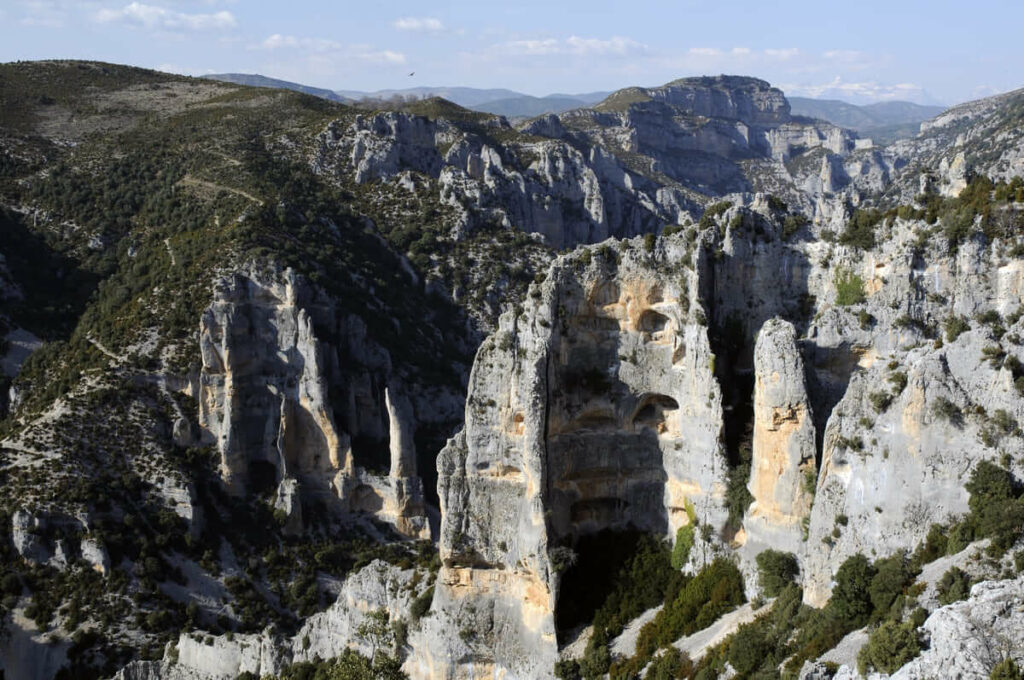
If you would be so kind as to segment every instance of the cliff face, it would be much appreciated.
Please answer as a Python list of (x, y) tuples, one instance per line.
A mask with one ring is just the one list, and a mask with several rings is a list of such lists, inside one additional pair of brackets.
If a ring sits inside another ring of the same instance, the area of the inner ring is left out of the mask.
[(746, 513), (743, 524), (746, 550), (753, 555), (767, 548), (797, 553), (802, 549), (801, 524), (809, 516), (813, 497), (813, 481), (816, 477), (814, 417), (810, 398), (806, 388), (805, 370), (792, 324), (776, 318), (765, 322), (758, 333), (754, 353), (754, 374), (752, 460), (749, 487), (753, 500)]
[[(615, 93), (595, 107), (531, 120), (516, 131), (502, 118), (455, 109), (450, 118), (429, 119), (414, 113), (391, 112), (356, 116), (351, 123), (337, 121), (319, 136), (311, 164), (318, 172), (360, 185), (392, 182), (413, 193), (426, 192), (456, 214), (451, 234), (460, 239), (491, 224), (540, 234), (548, 244), (557, 248), (656, 231), (662, 224), (690, 222), (707, 202), (726, 194), (772, 191), (816, 214), (828, 215), (830, 210), (816, 201), (839, 190), (864, 191), (886, 178), (893, 162), (867, 152), (856, 153), (855, 134), (821, 121), (791, 118), (784, 94), (762, 81), (742, 76), (678, 80), (656, 89), (630, 88)], [(421, 187), (411, 176), (430, 178), (429, 186)]]
[[(878, 248), (866, 254), (820, 242), (785, 242), (765, 216), (729, 210), (689, 248), (681, 235), (658, 240), (649, 252), (636, 240), (592, 247), (556, 261), (547, 277), (482, 346), (473, 367), (464, 431), (450, 441), (438, 460), (443, 520), (435, 641), (426, 660), (412, 662), (422, 677), (467, 677), (469, 661), (520, 677), (542, 677), (556, 656), (559, 577), (551, 551), (602, 529), (634, 527), (673, 539), (691, 502), (701, 525), (714, 529), (691, 559), (695, 567), (714, 553), (734, 549), (750, 579), (755, 555), (768, 548), (793, 552), (800, 562), (806, 601), (819, 607), (829, 598), (835, 569), (853, 553), (883, 556), (918, 546), (932, 523), (943, 523), (967, 511), (965, 483), (976, 462), (1023, 447), (1018, 430), (998, 429), (992, 413), (1019, 423), (1024, 407), (1010, 369), (993, 367), (982, 350), (996, 341), (1007, 354), (1024, 328), (1013, 314), (1001, 343), (981, 324), (944, 343), (933, 338), (949, 314), (1007, 313), (1022, 304), (1019, 266), (972, 242), (951, 255), (942, 244), (913, 248), (920, 223), (895, 220)], [(751, 501), (737, 532), (726, 524), (724, 491), (737, 431), (749, 428)], [(837, 269), (860, 278), (865, 299), (854, 307), (839, 305)], [(440, 633), (456, 627), (489, 633), (467, 643)], [(936, 403), (947, 399), (960, 416), (942, 415)]]
[(727, 76), (678, 80), (659, 88), (630, 88), (615, 93), (592, 109), (578, 109), (561, 115), (562, 124), (594, 144), (601, 144), (625, 160), (631, 169), (639, 169), (705, 196), (772, 191), (815, 212), (814, 200), (829, 192), (855, 185), (843, 166), (857, 146), (855, 134), (822, 121), (791, 118), (788, 103), (780, 91), (757, 79)]
[(399, 175), (412, 170), (436, 181), (426, 191), (437, 191), (433, 199), (455, 211), (456, 217), (450, 228), (454, 236), (463, 236), (491, 224), (541, 234), (551, 246), (561, 247), (600, 241), (611, 236), (626, 237), (655, 230), (660, 222), (676, 222), (684, 211), (697, 205), (678, 191), (664, 191), (652, 181), (626, 169), (617, 159), (598, 147), (584, 152), (566, 141), (533, 135), (520, 136), (501, 119), (491, 118), (472, 124), (430, 119), (411, 114), (390, 112), (356, 117), (351, 126), (331, 125), (321, 136), (313, 164), (320, 172), (353, 178), (357, 184), (403, 179)]
[[(404, 383), (386, 350), (368, 337), (365, 324), (356, 316), (341, 311), (332, 300), (289, 271), (275, 275), (252, 270), (221, 280), (199, 326), (203, 363), (198, 379), (199, 422), (203, 440), (215, 444), (220, 454), (220, 473), (227, 487), (238, 496), (276, 490), (277, 506), (291, 516), (295, 531), (302, 531), (301, 500), (328, 500), (344, 512), (366, 512), (392, 523), (400, 533), (412, 537), (429, 537), (421, 479), (418, 475), (414, 435), (419, 424), (443, 422), (451, 416), (443, 396), (418, 393)], [(456, 404), (458, 395), (446, 395)], [(410, 396), (418, 400), (415, 410)]]
[[(465, 430), (448, 442), (438, 461), (442, 519), (440, 548), (443, 561), (427, 649), (418, 649), (411, 664), (417, 677), (468, 677), (483, 667), (518, 677), (549, 677), (558, 652), (555, 627), (561, 567), (553, 556), (582, 537), (605, 529), (638, 528), (667, 535), (686, 522), (688, 504), (702, 523), (721, 524), (725, 462), (719, 439), (721, 412), (706, 328), (697, 322), (696, 277), (683, 243), (674, 243), (652, 255), (607, 244), (558, 260), (543, 283), (534, 285), (522, 308), (503, 315), (500, 328), (479, 350), (470, 383)], [(450, 633), (465, 629), (476, 632), (468, 641)], [(700, 545), (695, 560), (702, 560), (710, 546)]]

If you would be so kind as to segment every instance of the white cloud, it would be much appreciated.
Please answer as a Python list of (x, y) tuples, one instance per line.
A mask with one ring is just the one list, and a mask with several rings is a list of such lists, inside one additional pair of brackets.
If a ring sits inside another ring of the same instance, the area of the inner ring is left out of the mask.
[(213, 13), (203, 13), (191, 14), (153, 5), (149, 5), (138, 2), (132, 2), (120, 10), (104, 9), (97, 13), (96, 20), (101, 23), (120, 23), (125, 25), (153, 30), (178, 31), (196, 31), (223, 30), (235, 27), (237, 22), (233, 14), (225, 10)]
[(629, 38), (614, 36), (608, 39), (586, 38), (574, 35), (562, 40), (552, 38), (544, 39), (512, 40), (497, 46), (498, 51), (515, 56), (562, 55), (593, 56), (624, 56), (640, 54), (648, 51), (647, 46)]
[(571, 36), (565, 41), (571, 52), (581, 55), (613, 55), (622, 56), (647, 52), (647, 46), (629, 38), (615, 36), (606, 40), (590, 38), (582, 38), (575, 36)]
[(21, 4), (24, 14), (19, 22), (24, 25), (52, 28), (59, 28), (65, 26), (68, 14), (66, 3), (56, 0), (23, 0)]
[(797, 48), (774, 49), (770, 48), (764, 50), (764, 55), (770, 58), (782, 60), (790, 60), (800, 56), (800, 50)]
[(273, 34), (260, 43), (257, 47), (270, 50), (284, 48), (301, 49), (318, 52), (337, 50), (342, 49), (343, 45), (333, 40), (317, 38), (302, 38), (289, 35)]
[(403, 53), (390, 50), (374, 50), (366, 48), (362, 49), (351, 49), (350, 56), (356, 59), (370, 63), (399, 65), (406, 63), (406, 57)]
[(928, 95), (921, 86), (913, 83), (884, 84), (872, 81), (848, 82), (837, 76), (829, 82), (817, 84), (789, 84), (780, 86), (787, 94), (817, 98), (836, 98), (857, 103), (901, 100), (920, 101), (928, 101)]
[(715, 48), (697, 47), (692, 47), (687, 51), (692, 55), (702, 57), (712, 57), (719, 56), (723, 53), (719, 49)]
[(307, 54), (310, 59), (316, 59), (320, 67), (332, 61), (347, 61), (356, 60), (376, 64), (405, 64), (406, 56), (401, 52), (385, 49), (377, 49), (370, 45), (362, 44), (345, 45), (336, 41), (322, 38), (313, 38), (279, 34), (272, 34), (262, 41), (248, 46), (254, 50), (283, 51), (290, 50)]
[(539, 40), (536, 39), (532, 40), (516, 40), (507, 42), (502, 46), (504, 51), (518, 55), (540, 55), (555, 54), (560, 52), (560, 44), (558, 40), (552, 39), (547, 39)]
[(433, 17), (402, 17), (393, 22), (393, 26), (397, 29), (403, 31), (434, 33), (444, 32), (445, 28), (442, 21)]

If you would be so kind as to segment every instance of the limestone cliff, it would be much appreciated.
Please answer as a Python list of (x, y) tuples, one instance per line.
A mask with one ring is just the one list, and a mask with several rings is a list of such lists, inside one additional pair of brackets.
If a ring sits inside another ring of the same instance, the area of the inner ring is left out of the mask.
[[(479, 350), (471, 378), (464, 431), (450, 441), (439, 457), (439, 489), (442, 510), (441, 555), (443, 562), (430, 630), (431, 645), (417, 650), (412, 667), (415, 677), (463, 678), (487, 669), (517, 677), (549, 677), (558, 652), (555, 623), (559, 593), (559, 565), (551, 556), (585, 535), (604, 529), (634, 527), (669, 537), (688, 520), (686, 506), (693, 507), (700, 522), (718, 526), (723, 522), (722, 495), (726, 464), (719, 438), (721, 410), (706, 327), (700, 324), (695, 275), (684, 242), (679, 238), (648, 254), (632, 242), (603, 244), (558, 260), (542, 284), (535, 284), (523, 306), (502, 316), (500, 328)], [(472, 630), (472, 636), (452, 636), (452, 630)], [(695, 559), (707, 554), (702, 546)]]
[(753, 498), (743, 521), (747, 551), (754, 555), (767, 548), (797, 553), (802, 548), (801, 523), (809, 516), (813, 494), (813, 485), (816, 478), (814, 417), (806, 386), (804, 368), (793, 325), (777, 318), (764, 323), (758, 332), (754, 355), (755, 370), (752, 462), (749, 489)]
[(408, 170), (435, 180), (424, 190), (438, 192), (433, 199), (456, 212), (456, 221), (448, 226), (454, 236), (461, 237), (490, 224), (541, 234), (552, 247), (598, 242), (610, 236), (626, 237), (656, 230), (659, 223), (679, 221), (688, 210), (696, 210), (696, 204), (679, 192), (661, 186), (627, 169), (616, 158), (598, 146), (584, 152), (567, 141), (532, 135), (520, 136), (500, 118), (486, 118), (482, 124), (469, 125), (445, 118), (431, 119), (408, 113), (391, 112), (357, 117), (347, 128), (336, 122), (320, 135), (313, 163), (318, 172), (348, 178), (349, 172), (356, 183), (401, 181)]
[(278, 507), (290, 515), (297, 512), (295, 531), (302, 527), (300, 499), (331, 499), (340, 510), (367, 512), (386, 520), (407, 536), (428, 537), (422, 482), (418, 475), (414, 436), (418, 414), (421, 421), (445, 417), (443, 402), (414, 411), (409, 392), (387, 351), (368, 337), (366, 327), (359, 317), (339, 311), (334, 302), (289, 270), (278, 275), (252, 270), (222, 279), (200, 323), (200, 340), (203, 362), (198, 379), (199, 422), (205, 438), (218, 447), (222, 480), (236, 494), (276, 492)]
[[(990, 331), (981, 324), (944, 343), (931, 339), (950, 309), (966, 315), (1015, 311), (1022, 303), (1016, 264), (1000, 259), (998, 252), (969, 242), (953, 255), (941, 244), (912, 249), (919, 223), (893, 221), (883, 243), (866, 256), (855, 249), (811, 241), (786, 242), (766, 205), (755, 201), (764, 212), (731, 209), (689, 246), (682, 234), (649, 242), (606, 243), (559, 259), (522, 306), (503, 316), (500, 327), (480, 348), (471, 377), (465, 427), (439, 457), (443, 568), (440, 574), (433, 643), (413, 656), (421, 677), (469, 677), (469, 665), (522, 677), (543, 676), (557, 655), (558, 563), (551, 552), (599, 529), (632, 525), (670, 538), (686, 520), (685, 504), (692, 502), (712, 541), (691, 559), (734, 546), (749, 579), (756, 554), (767, 548), (794, 552), (800, 562), (806, 601), (819, 606), (827, 600), (838, 564), (856, 552), (880, 557), (917, 546), (932, 523), (943, 523), (967, 510), (964, 484), (977, 461), (1021, 448), (1020, 431), (995, 425), (1024, 418), (1024, 400), (1013, 384), (1013, 370), (993, 364)], [(726, 524), (724, 485), (743, 427), (750, 427), (751, 472), (746, 484), (753, 499), (735, 532)], [(854, 306), (836, 301), (845, 271), (854, 272), (865, 297)], [(1010, 353), (1022, 330), (1017, 314), (1008, 314), (1000, 351)], [(962, 416), (942, 415), (935, 403), (944, 399)], [(474, 632), (458, 639), (442, 632), (456, 629)]]

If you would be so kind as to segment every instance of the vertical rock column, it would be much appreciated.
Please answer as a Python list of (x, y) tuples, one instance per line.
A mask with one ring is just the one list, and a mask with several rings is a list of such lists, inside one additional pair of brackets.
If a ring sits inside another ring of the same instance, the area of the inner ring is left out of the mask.
[(385, 389), (385, 400), (389, 421), (389, 438), (390, 460), (389, 481), (394, 493), (394, 512), (396, 528), (405, 535), (417, 538), (430, 538), (430, 529), (426, 517), (422, 479), (417, 476), (416, 455), (412, 425), (414, 421), (411, 404), (408, 399), (392, 384)]
[(747, 511), (744, 521), (747, 551), (752, 555), (768, 547), (799, 554), (802, 543), (802, 522), (809, 514), (813, 496), (804, 480), (816, 476), (815, 455), (815, 431), (805, 380), (803, 362), (797, 346), (795, 328), (788, 322), (775, 318), (764, 323), (757, 337), (754, 359), (755, 375), (753, 453), (751, 475), (748, 487), (754, 499)]

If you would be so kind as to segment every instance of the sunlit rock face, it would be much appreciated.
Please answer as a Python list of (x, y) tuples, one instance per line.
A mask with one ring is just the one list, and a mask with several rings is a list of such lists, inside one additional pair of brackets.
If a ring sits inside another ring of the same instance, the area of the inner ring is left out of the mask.
[[(450, 441), (439, 457), (442, 567), (431, 626), (435, 645), (412, 666), (423, 677), (479, 677), (481, 667), (511, 677), (550, 677), (558, 649), (555, 623), (559, 589), (559, 551), (572, 547), (579, 538), (606, 529), (636, 528), (669, 537), (688, 520), (688, 504), (700, 521), (720, 528), (724, 521), (722, 497), (726, 466), (719, 440), (721, 410), (706, 327), (698, 323), (697, 276), (691, 268), (692, 256), (680, 239), (653, 253), (600, 246), (558, 260), (543, 283), (533, 285), (525, 305), (502, 316), (500, 328), (479, 350), (471, 379), (464, 430)], [(703, 541), (693, 553), (697, 563), (710, 553)], [(471, 630), (474, 635), (452, 636), (452, 630)]]
[(815, 432), (812, 409), (805, 382), (804, 364), (797, 346), (795, 328), (785, 320), (771, 319), (759, 331), (754, 352), (755, 378), (751, 477), (748, 486), (753, 499), (743, 520), (748, 550), (753, 553), (768, 548), (797, 553), (802, 549), (802, 522), (810, 513), (815, 478)]

